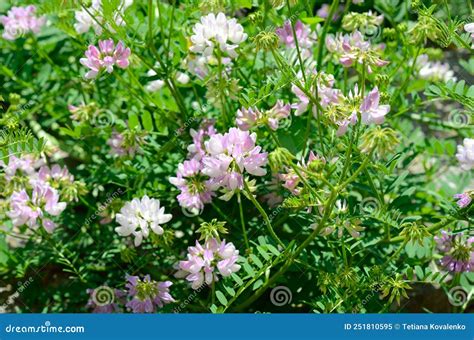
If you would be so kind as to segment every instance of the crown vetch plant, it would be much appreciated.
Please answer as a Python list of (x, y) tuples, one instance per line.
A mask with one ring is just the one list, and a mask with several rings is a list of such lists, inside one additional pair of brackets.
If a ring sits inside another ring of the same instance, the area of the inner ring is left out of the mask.
[[(294, 0), (242, 1), (217, 0), (157, 1), (107, 0), (77, 1), (49, 1), (21, 0), (0, 3), (0, 82), (0, 292), (2, 312), (186, 313), (271, 312), (347, 313), (354, 312), (473, 312), (474, 280), (474, 85), (474, 14), (471, 1), (369, 0), (298, 1)], [(275, 303), (272, 295), (283, 285), (288, 298), (285, 304)], [(27, 279), (29, 283), (20, 293), (14, 289)]]

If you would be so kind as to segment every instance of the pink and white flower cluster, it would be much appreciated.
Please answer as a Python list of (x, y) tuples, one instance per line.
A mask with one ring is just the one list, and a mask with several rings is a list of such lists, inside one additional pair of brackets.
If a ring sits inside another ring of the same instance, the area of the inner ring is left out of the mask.
[(201, 245), (197, 240), (195, 247), (188, 247), (187, 260), (180, 261), (178, 266), (180, 270), (174, 275), (178, 278), (184, 278), (191, 283), (192, 289), (198, 289), (204, 284), (209, 285), (219, 280), (219, 275), (223, 277), (227, 277), (240, 270), (241, 266), (237, 264), (239, 252), (231, 242), (227, 243), (213, 238)]
[(450, 80), (457, 81), (453, 71), (448, 63), (444, 63), (437, 61), (430, 61), (428, 55), (422, 53), (417, 59), (416, 63), (416, 67), (418, 70), (418, 74), (420, 78), (425, 79), (432, 81), (442, 81), (446, 82)]
[(237, 111), (236, 124), (241, 130), (248, 130), (255, 126), (261, 125), (265, 125), (274, 131), (278, 129), (281, 120), (286, 119), (290, 117), (291, 109), (291, 104), (285, 104), (282, 100), (278, 100), (274, 106), (269, 110), (262, 112), (256, 108), (242, 108)]
[(158, 235), (162, 235), (165, 232), (161, 225), (170, 221), (173, 215), (165, 213), (165, 208), (160, 206), (160, 202), (158, 199), (150, 198), (146, 195), (140, 199), (136, 198), (124, 205), (116, 216), (116, 220), (120, 226), (114, 229), (120, 236), (127, 237), (133, 234), (135, 247), (139, 247), (143, 240), (147, 238), (151, 231)]
[[(362, 103), (359, 108), (361, 116), (361, 122), (366, 125), (375, 124), (379, 125), (383, 123), (387, 114), (390, 110), (390, 105), (380, 105), (380, 94), (377, 86), (363, 99)], [(337, 133), (338, 136), (345, 134), (349, 125), (355, 125), (358, 120), (358, 113), (353, 111), (349, 118), (341, 122), (338, 122), (339, 127)], [(355, 93), (357, 93), (358, 89), (356, 85), (355, 89)]]
[(244, 174), (248, 173), (255, 176), (264, 176), (266, 173), (265, 166), (267, 163), (267, 153), (262, 151), (261, 147), (256, 145), (256, 134), (241, 130), (237, 128), (230, 128), (228, 132), (224, 134), (215, 134), (205, 143), (207, 155), (202, 159), (204, 167), (202, 173), (209, 176), (212, 184), (215, 189), (222, 188), (225, 193), (221, 198), (225, 200), (229, 200), (235, 191), (243, 189), (244, 185)]
[(80, 63), (90, 69), (85, 75), (86, 79), (96, 78), (100, 71), (104, 70), (108, 73), (112, 73), (114, 65), (125, 70), (129, 65), (129, 61), (128, 59), (131, 53), (130, 49), (125, 47), (121, 40), (115, 47), (114, 41), (111, 39), (99, 41), (99, 48), (91, 44), (85, 54), (86, 57), (80, 59)]
[(364, 40), (362, 33), (357, 30), (350, 34), (344, 34), (338, 33), (336, 36), (330, 35), (326, 38), (326, 47), (331, 53), (335, 54), (341, 64), (345, 67), (350, 67), (357, 63), (363, 65), (364, 63), (369, 73), (372, 73), (372, 67), (375, 66), (381, 67), (386, 65), (390, 62), (381, 59), (379, 55), (380, 47), (375, 48), (371, 46), (370, 42)]
[(13, 7), (8, 11), (7, 16), (0, 16), (0, 22), (4, 27), (4, 31), (2, 35), (3, 38), (9, 40), (14, 40), (30, 32), (35, 33), (39, 33), (41, 28), (46, 22), (46, 17), (36, 17), (36, 7), (32, 5), (24, 7)]
[[(102, 26), (106, 26), (112, 33), (115, 32), (111, 26), (103, 16), (102, 5), (102, 0), (92, 0), (91, 6), (86, 9), (84, 8), (79, 11), (75, 11), (75, 15), (76, 22), (73, 26), (78, 34), (88, 32), (92, 27), (96, 35), (101, 35), (103, 30)], [(113, 18), (117, 26), (123, 26), (125, 23), (123, 17), (125, 10), (133, 4), (133, 0), (121, 0), (117, 9), (113, 13)]]
[[(301, 179), (295, 171), (291, 168), (286, 168), (287, 173), (279, 174), (279, 178), (283, 183), (283, 187), (289, 190), (292, 194), (297, 195), (301, 194), (302, 189), (299, 185), (301, 184)], [(320, 161), (324, 163), (326, 162), (325, 159), (317, 155), (312, 151), (310, 151), (307, 162), (303, 161), (298, 163), (298, 167), (305, 169), (307, 169), (309, 164), (314, 161)], [(307, 177), (306, 173), (300, 172), (303, 179)]]
[[(320, 104), (322, 108), (326, 108), (331, 104), (338, 104), (341, 94), (341, 90), (333, 88), (335, 81), (333, 75), (322, 72), (316, 73), (315, 71), (315, 77), (317, 77), (316, 85), (312, 85), (310, 89), (308, 90), (312, 97), (316, 95), (316, 87), (317, 86), (317, 90)], [(300, 102), (292, 104), (292, 108), (296, 109), (295, 115), (299, 116), (306, 112), (310, 103), (310, 99), (307, 94), (301, 88), (294, 84), (293, 83), (291, 90), (296, 95)], [(315, 116), (317, 111), (315, 106), (313, 105), (312, 111)], [(300, 82), (304, 87), (304, 82), (300, 80)]]
[[(306, 59), (312, 55), (312, 49), (317, 40), (316, 35), (306, 26), (298, 19), (294, 25), (295, 34), (302, 57)], [(276, 29), (275, 33), (279, 36), (280, 42), (290, 49), (296, 48), (296, 45), (293, 33), (293, 30), (290, 21), (286, 21), (282, 27)]]
[(48, 233), (52, 233), (56, 227), (56, 223), (51, 219), (61, 214), (65, 209), (68, 203), (60, 201), (65, 197), (60, 197), (63, 190), (74, 185), (74, 178), (69, 172), (66, 167), (62, 168), (56, 164), (51, 168), (36, 160), (29, 156), (25, 156), (21, 159), (11, 155), (7, 166), (3, 163), (0, 164), (4, 169), (6, 184), (6, 191), (11, 190), (11, 195), (9, 199), (10, 204), (10, 208), (7, 214), (12, 221), (13, 226), (19, 226), (26, 225), (35, 230), (43, 226)]

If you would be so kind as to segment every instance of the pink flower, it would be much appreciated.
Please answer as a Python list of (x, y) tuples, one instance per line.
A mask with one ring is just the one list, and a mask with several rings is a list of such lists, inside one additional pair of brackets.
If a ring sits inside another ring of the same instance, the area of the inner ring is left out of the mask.
[(170, 177), (169, 181), (182, 191), (177, 197), (180, 206), (187, 209), (202, 211), (205, 203), (210, 203), (214, 194), (211, 189), (208, 179), (201, 173), (202, 165), (199, 161), (195, 159), (185, 161), (178, 165), (177, 177)]
[(204, 121), (201, 125), (200, 129), (197, 131), (193, 129), (190, 129), (190, 134), (193, 140), (193, 143), (189, 145), (187, 149), (189, 153), (188, 156), (190, 158), (194, 158), (198, 160), (202, 159), (206, 153), (205, 148), (205, 142), (212, 136), (216, 134), (216, 130), (215, 130), (213, 121)]
[[(332, 104), (336, 104), (340, 101), (341, 91), (333, 88), (334, 82), (334, 76), (330, 74), (325, 74), (324, 72), (316, 73), (317, 79), (317, 86), (319, 101), (321, 106), (325, 108)], [(299, 87), (295, 85), (292, 85), (291, 91), (296, 95), (299, 100), (299, 103), (294, 103), (291, 107), (296, 110), (295, 115), (299, 116), (306, 112), (309, 106), (310, 100), (305, 92)], [(308, 90), (315, 98), (316, 93), (316, 89), (314, 85)], [(316, 108), (313, 104), (313, 114), (316, 115)], [(300, 82), (304, 85), (302, 81)]]
[[(299, 47), (304, 58), (311, 56), (312, 52), (312, 48), (317, 38), (312, 33), (309, 28), (304, 25), (299, 19), (294, 25), (295, 34), (298, 42)], [(286, 21), (283, 27), (277, 28), (275, 32), (280, 38), (281, 43), (285, 45), (289, 48), (296, 48), (293, 32), (290, 21)]]
[(343, 35), (339, 33), (334, 37), (333, 35), (328, 35), (326, 39), (326, 46), (329, 51), (330, 52), (336, 55), (340, 63), (345, 67), (351, 67), (356, 63), (365, 64), (369, 73), (372, 73), (372, 66), (376, 66), (380, 67), (388, 64), (388, 61), (382, 60), (379, 55), (380, 46), (376, 47), (371, 46), (370, 42), (364, 40), (362, 34), (357, 30), (352, 33)]
[(364, 98), (362, 105), (360, 107), (362, 122), (367, 125), (372, 123), (377, 124), (381, 124), (384, 122), (385, 116), (390, 110), (390, 105), (379, 105), (380, 95), (377, 86)]
[(10, 198), (10, 210), (7, 215), (12, 219), (13, 226), (20, 226), (25, 224), (34, 229), (38, 229), (38, 220), (40, 220), (47, 232), (52, 233), (56, 226), (46, 215), (57, 216), (66, 208), (66, 203), (60, 202), (58, 192), (47, 184), (40, 181), (37, 181), (34, 186), (31, 196), (30, 197), (25, 189), (13, 193)]
[(8, 165), (1, 161), (0, 160), (0, 164), (4, 169), (5, 174), (5, 178), (9, 183), (13, 178), (14, 176), (18, 176), (18, 171), (22, 175), (27, 176), (31, 178), (36, 176), (35, 169), (43, 163), (40, 161), (36, 161), (32, 156), (27, 155), (20, 158), (15, 157), (17, 156), (10, 156), (8, 161)]
[(457, 151), (456, 155), (455, 155), (458, 160), (460, 164), (461, 169), (467, 171), (474, 168), (474, 139), (470, 138), (465, 138), (462, 145), (457, 145)]
[(128, 295), (133, 298), (126, 304), (126, 307), (131, 309), (135, 313), (154, 313), (157, 308), (162, 308), (164, 305), (175, 301), (169, 292), (169, 287), (173, 284), (170, 281), (158, 282), (151, 280), (150, 276), (146, 275), (143, 280), (136, 276), (131, 276), (127, 275), (126, 278), (128, 282), (125, 287), (128, 289)]
[(263, 168), (267, 162), (267, 153), (261, 152), (261, 146), (255, 146), (256, 136), (255, 132), (251, 134), (247, 131), (242, 131), (236, 128), (232, 128), (225, 134), (214, 134), (205, 144), (208, 155), (203, 158), (204, 170), (203, 168), (202, 173), (211, 177), (211, 181), (217, 189), (221, 187), (228, 191), (229, 196), (224, 197), (229, 200), (235, 190), (243, 188), (243, 176), (245, 172), (257, 176), (262, 176), (266, 174), (266, 170)]
[[(284, 182), (282, 186), (290, 191), (293, 194), (298, 196), (301, 192), (301, 188), (297, 186), (299, 186), (301, 179), (291, 168), (287, 168), (287, 173), (279, 175), (279, 179)], [(322, 158), (321, 158), (312, 151), (310, 151), (307, 163), (303, 160), (303, 161), (298, 163), (298, 166), (306, 169), (311, 162), (317, 160), (326, 161)], [(303, 172), (301, 174), (303, 178), (306, 178), (306, 174)]]
[(116, 156), (124, 156), (128, 155), (132, 157), (134, 156), (138, 148), (138, 146), (137, 145), (127, 146), (125, 144), (125, 140), (124, 135), (118, 132), (114, 131), (113, 131), (111, 136), (107, 141), (106, 143), (111, 147), (110, 154)]
[(114, 66), (124, 69), (128, 67), (129, 63), (128, 59), (131, 53), (130, 49), (125, 47), (121, 41), (115, 46), (112, 39), (99, 41), (99, 48), (91, 44), (85, 54), (86, 58), (81, 58), (79, 62), (90, 69), (85, 75), (85, 79), (91, 79), (96, 77), (101, 70), (105, 70), (108, 74), (112, 72)]
[[(390, 105), (379, 105), (380, 95), (377, 87), (375, 87), (363, 100), (362, 104), (360, 105), (359, 110), (361, 114), (361, 119), (362, 123), (366, 125), (375, 124), (379, 125), (383, 123), (387, 114), (390, 110)], [(347, 130), (350, 125), (355, 125), (358, 120), (358, 116), (356, 111), (351, 113), (348, 119), (335, 123), (339, 126), (337, 132), (337, 136), (342, 136)], [(348, 98), (353, 99), (357, 96), (358, 90), (357, 83), (354, 89), (354, 93), (351, 91), (349, 94)]]
[(458, 199), (457, 204), (460, 207), (458, 208), (463, 208), (467, 207), (471, 203), (472, 199), (469, 193), (467, 192), (466, 192), (459, 194), (455, 194), (453, 198)]
[(474, 272), (474, 237), (465, 238), (463, 232), (457, 233), (449, 233), (443, 230), (441, 232), (441, 236), (436, 236), (434, 239), (437, 245), (437, 249), (444, 255), (439, 263), (447, 271), (456, 273), (467, 272)]
[(232, 243), (226, 243), (225, 240), (221, 242), (214, 238), (205, 242), (203, 247), (197, 240), (195, 246), (188, 248), (187, 260), (179, 262), (179, 270), (175, 276), (179, 278), (184, 278), (191, 283), (192, 289), (198, 289), (204, 284), (209, 285), (219, 280), (219, 273), (222, 277), (226, 277), (240, 270), (241, 266), (236, 263), (238, 259), (239, 252)]
[(38, 33), (46, 21), (46, 17), (36, 17), (36, 7), (32, 5), (24, 7), (13, 7), (8, 12), (7, 16), (0, 16), (0, 21), (4, 27), (4, 32), (2, 35), (4, 39), (10, 40), (14, 40), (29, 32)]
[(262, 114), (257, 108), (253, 108), (252, 107), (248, 108), (242, 108), (238, 110), (237, 109), (236, 120), (236, 125), (242, 130), (248, 130), (257, 124), (257, 121), (262, 118)]

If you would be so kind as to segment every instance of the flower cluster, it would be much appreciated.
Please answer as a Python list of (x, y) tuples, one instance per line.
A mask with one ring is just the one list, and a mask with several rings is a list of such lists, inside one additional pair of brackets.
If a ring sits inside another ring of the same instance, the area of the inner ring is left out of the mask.
[(456, 81), (456, 78), (448, 63), (436, 62), (429, 61), (429, 57), (425, 54), (421, 54), (418, 58), (416, 62), (416, 67), (418, 70), (418, 74), (420, 78), (425, 79), (432, 81), (442, 81), (446, 82), (450, 80)]
[(440, 262), (441, 266), (443, 266), (445, 270), (456, 273), (465, 272), (474, 272), (474, 237), (470, 237), (466, 240), (463, 233), (450, 233), (446, 231), (441, 231), (441, 236), (436, 236), (435, 239), (438, 251), (444, 254), (444, 255)]
[(329, 51), (335, 55), (336, 55), (340, 63), (345, 67), (350, 67), (357, 63), (366, 67), (368, 72), (372, 74), (372, 67), (376, 66), (380, 67), (388, 64), (388, 61), (382, 60), (380, 57), (380, 47), (375, 48), (371, 46), (370, 42), (364, 40), (362, 33), (356, 30), (352, 33), (343, 35), (339, 33), (335, 36), (329, 35), (326, 39), (326, 46)]
[(13, 7), (8, 11), (7, 16), (0, 16), (0, 22), (4, 27), (4, 31), (2, 35), (3, 38), (9, 40), (14, 40), (30, 32), (35, 33), (39, 33), (41, 28), (46, 22), (46, 17), (36, 17), (36, 7), (32, 5), (24, 7)]
[(150, 198), (146, 195), (141, 198), (142, 199), (134, 198), (131, 202), (127, 202), (116, 216), (116, 220), (119, 225), (115, 230), (120, 236), (127, 237), (133, 234), (134, 238), (134, 244), (137, 248), (149, 235), (151, 229), (156, 235), (161, 235), (165, 232), (161, 225), (170, 221), (173, 215), (165, 213), (165, 208), (160, 206), (160, 202), (158, 199)]
[(113, 39), (99, 41), (99, 49), (96, 46), (90, 45), (85, 53), (86, 57), (80, 59), (81, 64), (90, 69), (85, 75), (86, 79), (96, 78), (100, 71), (104, 70), (108, 73), (112, 73), (114, 65), (125, 70), (129, 65), (129, 61), (128, 59), (131, 53), (130, 49), (125, 47), (121, 40), (115, 47)]
[(188, 248), (187, 260), (179, 262), (179, 270), (175, 276), (179, 278), (184, 278), (191, 283), (192, 289), (198, 289), (204, 284), (209, 285), (219, 280), (219, 273), (222, 277), (226, 277), (240, 270), (240, 266), (237, 263), (239, 252), (232, 243), (228, 243), (212, 238), (205, 242), (203, 247), (197, 240), (195, 246)]
[(10, 210), (6, 213), (11, 218), (13, 226), (19, 226), (26, 225), (32, 229), (36, 229), (42, 226), (48, 233), (52, 233), (56, 227), (56, 223), (51, 219), (61, 214), (65, 209), (68, 201), (77, 200), (78, 194), (82, 192), (83, 185), (79, 182), (75, 182), (73, 177), (69, 172), (66, 167), (61, 168), (57, 163), (50, 168), (32, 157), (27, 155), (22, 158), (18, 158), (14, 156), (9, 157), (8, 166), (0, 162), (0, 166), (4, 168), (6, 183), (4, 190), (5, 193), (11, 193), (9, 200)]
[(169, 281), (159, 282), (151, 280), (150, 276), (146, 275), (142, 280), (137, 276), (131, 276), (127, 275), (127, 282), (126, 287), (128, 296), (132, 298), (126, 305), (127, 308), (131, 309), (133, 313), (154, 313), (158, 308), (162, 308), (164, 305), (175, 301), (169, 292), (169, 287), (173, 284)]
[[(189, 49), (195, 53), (201, 54), (207, 57), (214, 55), (214, 53), (220, 54), (221, 53), (232, 58), (237, 57), (236, 48), (247, 39), (247, 35), (244, 31), (242, 26), (238, 24), (235, 18), (228, 19), (223, 12), (216, 15), (211, 13), (201, 18), (200, 22), (193, 27), (193, 34), (191, 38), (192, 45)], [(216, 48), (218, 52), (215, 51)]]
[[(115, 31), (107, 21), (104, 17), (102, 11), (102, 0), (92, 0), (90, 7), (81, 9), (81, 10), (75, 12), (75, 17), (76, 23), (73, 25), (77, 33), (87, 33), (92, 27), (96, 35), (101, 35), (103, 30), (103, 26), (104, 26), (113, 33)], [(121, 26), (126, 25), (123, 18), (125, 10), (133, 4), (133, 0), (121, 0), (117, 9), (113, 13), (113, 17), (114, 21), (117, 26)]]
[(459, 208), (465, 208), (470, 205), (470, 204), (472, 201), (472, 194), (469, 192), (463, 192), (465, 193), (455, 194), (453, 198), (458, 199), (457, 204)]
[(274, 106), (269, 110), (262, 112), (256, 108), (242, 108), (237, 111), (236, 124), (241, 130), (248, 130), (255, 126), (263, 125), (268, 127), (273, 130), (277, 130), (279, 127), (280, 121), (289, 117), (290, 117), (291, 108), (291, 104), (284, 104), (283, 100), (278, 100)]
[[(294, 29), (299, 48), (301, 52), (302, 58), (309, 58), (312, 54), (312, 49), (316, 41), (316, 35), (307, 27), (299, 20), (294, 24)], [(296, 48), (296, 45), (293, 33), (292, 23), (290, 21), (286, 21), (283, 27), (277, 28), (275, 32), (280, 38), (280, 42), (290, 49)]]
[(456, 158), (457, 158), (461, 166), (461, 169), (466, 170), (470, 170), (474, 168), (474, 139), (469, 138), (465, 138), (462, 145), (458, 145), (457, 148)]
[(256, 134), (245, 131), (235, 128), (231, 128), (226, 134), (215, 134), (205, 143), (207, 155), (202, 159), (204, 166), (202, 173), (210, 177), (212, 185), (216, 188), (222, 188), (225, 193), (221, 198), (226, 200), (230, 199), (235, 191), (243, 189), (244, 185), (244, 176), (246, 172), (255, 176), (264, 176), (267, 171), (263, 168), (267, 162), (267, 153), (261, 151), (261, 147), (255, 145), (256, 139)]

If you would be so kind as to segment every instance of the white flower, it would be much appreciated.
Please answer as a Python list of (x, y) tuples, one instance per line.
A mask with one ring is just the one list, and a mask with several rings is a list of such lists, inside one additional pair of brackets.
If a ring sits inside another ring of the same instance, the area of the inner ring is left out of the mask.
[(164, 85), (164, 81), (160, 79), (155, 80), (151, 81), (145, 86), (145, 87), (147, 91), (152, 92), (156, 92), (162, 89)]
[(127, 237), (131, 235), (135, 236), (134, 243), (136, 247), (140, 245), (143, 239), (148, 237), (150, 229), (157, 235), (162, 235), (164, 231), (160, 225), (166, 223), (171, 220), (172, 216), (173, 215), (164, 213), (165, 208), (160, 206), (160, 201), (156, 199), (151, 199), (145, 195), (141, 200), (136, 198), (129, 202), (127, 202), (116, 216), (116, 221), (121, 225), (114, 230), (121, 236)]
[(227, 53), (231, 58), (235, 58), (237, 54), (235, 51), (239, 44), (247, 39), (247, 34), (243, 32), (243, 27), (239, 24), (235, 18), (227, 19), (224, 13), (219, 13), (216, 15), (211, 13), (201, 18), (201, 22), (196, 24), (193, 28), (194, 35), (191, 36), (192, 45), (190, 48), (191, 52), (200, 53), (206, 56), (212, 55), (215, 47), (219, 48), (223, 53)]
[(456, 78), (448, 63), (434, 62), (429, 61), (428, 56), (424, 54), (419, 56), (416, 64), (419, 68), (418, 74), (420, 78), (429, 80), (433, 81), (437, 81), (441, 80), (445, 82), (451, 80), (456, 81)]
[(469, 170), (474, 168), (474, 139), (466, 138), (465, 138), (463, 142), (463, 145), (459, 145), (457, 146), (457, 150), (456, 157), (459, 161), (463, 170)]
[[(106, 26), (111, 32), (115, 32), (106, 22), (102, 14), (102, 7), (101, 0), (93, 0), (91, 6), (86, 9), (84, 9), (75, 12), (75, 16), (76, 22), (74, 25), (76, 32), (81, 34), (87, 32), (92, 27), (97, 35), (102, 34), (102, 28), (101, 24)], [(133, 0), (122, 0), (116, 11), (114, 13), (114, 18), (115, 22), (118, 26), (122, 26), (125, 24), (123, 19), (124, 11), (133, 4)]]
[(187, 84), (189, 82), (190, 78), (186, 73), (181, 72), (177, 72), (176, 77), (176, 81), (182, 84)]

